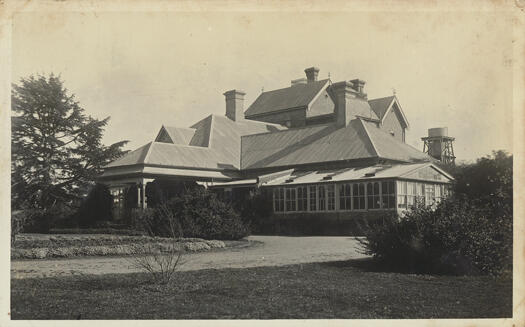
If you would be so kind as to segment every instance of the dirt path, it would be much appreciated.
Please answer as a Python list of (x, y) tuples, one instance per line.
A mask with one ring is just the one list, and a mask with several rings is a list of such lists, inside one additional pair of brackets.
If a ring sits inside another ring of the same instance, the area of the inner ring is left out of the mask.
[[(239, 268), (263, 266), (276, 266), (303, 263), (341, 260), (366, 257), (358, 252), (359, 246), (358, 241), (351, 237), (293, 237), (271, 236), (250, 236), (247, 240), (263, 242), (254, 246), (235, 248), (225, 250), (190, 254), (184, 257), (184, 263), (179, 269), (186, 271), (204, 269)], [(85, 257), (72, 259), (12, 260), (11, 265), (11, 274), (13, 278), (47, 277), (61, 275), (98, 274), (135, 272), (140, 271), (132, 266), (128, 258), (122, 257)]]

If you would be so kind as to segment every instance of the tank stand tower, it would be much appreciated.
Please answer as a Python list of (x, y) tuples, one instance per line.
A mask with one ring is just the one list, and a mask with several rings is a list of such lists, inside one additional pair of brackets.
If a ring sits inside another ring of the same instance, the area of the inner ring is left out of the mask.
[(441, 128), (434, 128), (428, 129), (428, 137), (423, 137), (424, 145), (423, 152), (424, 152), (446, 164), (455, 164), (455, 158), (453, 148), (453, 141), (456, 139), (448, 136), (448, 127), (443, 127)]

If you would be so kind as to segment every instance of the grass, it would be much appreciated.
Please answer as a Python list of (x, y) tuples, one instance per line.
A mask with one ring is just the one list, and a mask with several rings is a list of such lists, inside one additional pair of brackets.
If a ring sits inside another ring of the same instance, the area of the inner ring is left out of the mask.
[(13, 319), (277, 319), (321, 319), (338, 318), (342, 319), (391, 318), (489, 318), (512, 317), (512, 279), (496, 279), (484, 276), (468, 277), (413, 275), (374, 271), (368, 261), (354, 260), (353, 261), (239, 269), (205, 270), (185, 272), (177, 272), (173, 283), (163, 286), (149, 284), (147, 274), (128, 274), (93, 276), (75, 276), (35, 279), (13, 279), (11, 283), (11, 314)]

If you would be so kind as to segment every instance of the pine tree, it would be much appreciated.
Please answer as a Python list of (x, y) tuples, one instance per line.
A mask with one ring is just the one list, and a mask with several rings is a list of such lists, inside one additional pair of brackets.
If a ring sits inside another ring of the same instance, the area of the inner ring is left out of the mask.
[(69, 205), (77, 202), (100, 173), (102, 167), (123, 154), (122, 148), (128, 141), (123, 141), (107, 146), (102, 144), (103, 131), (110, 118), (99, 120), (85, 114), (84, 110), (64, 86), (60, 76), (51, 75), (47, 76), (39, 75), (21, 79), (19, 85), (13, 85), (12, 98), (12, 185), (12, 204), (14, 209), (24, 206), (40, 209), (48, 209), (58, 204)]

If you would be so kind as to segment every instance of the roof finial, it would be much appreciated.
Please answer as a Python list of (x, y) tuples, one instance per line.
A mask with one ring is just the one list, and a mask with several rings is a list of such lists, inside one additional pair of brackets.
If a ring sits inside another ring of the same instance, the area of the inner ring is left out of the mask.
[(261, 89), (261, 93), (264, 93), (264, 85)]
[(394, 88), (392, 88), (393, 95), (396, 95), (396, 89)]
[(330, 86), (332, 83), (331, 79), (331, 75), (329, 71), (328, 73), (328, 78)]

